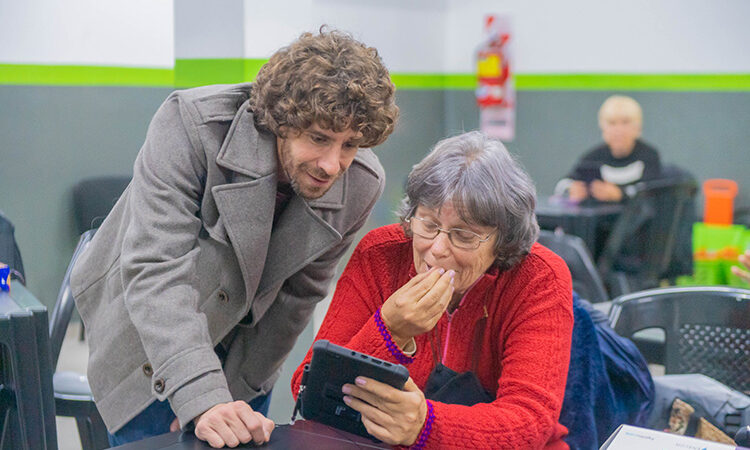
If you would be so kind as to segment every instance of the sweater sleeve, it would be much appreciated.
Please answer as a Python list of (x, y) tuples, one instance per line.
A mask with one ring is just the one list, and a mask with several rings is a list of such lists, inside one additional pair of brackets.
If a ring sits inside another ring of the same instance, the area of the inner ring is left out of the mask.
[(491, 403), (481, 403), (470, 407), (433, 402), (435, 418), (427, 444), (427, 448), (441, 448), (446, 445), (461, 448), (517, 448), (530, 449), (543, 448), (550, 442), (565, 447), (560, 438), (568, 432), (558, 421), (562, 405), (567, 377), (573, 321), (570, 276), (562, 273), (562, 276), (529, 277), (525, 287), (515, 296), (525, 298), (512, 313), (513, 317), (496, 338), (498, 347), (502, 349), (502, 369), (498, 381), (496, 400)]
[(649, 151), (644, 151), (644, 157), (643, 159), (645, 168), (644, 169), (644, 173), (642, 179), (644, 181), (656, 179), (661, 176), (661, 163), (660, 158), (658, 152), (654, 149), (650, 147), (645, 148)]
[(602, 151), (600, 146), (589, 151), (578, 159), (576, 163), (569, 173), (566, 178), (574, 180), (578, 180), (588, 182), (592, 181), (592, 175), (599, 169), (602, 164)]
[[(389, 270), (374, 271), (373, 267), (380, 265), (372, 259), (383, 255), (376, 252), (368, 252), (369, 243), (366, 237), (356, 248), (337, 284), (331, 304), (315, 340), (325, 339), (335, 344), (394, 363), (399, 363), (389, 350), (377, 326), (374, 315), (389, 295), (383, 287), (391, 281)], [(305, 365), (310, 363), (312, 352), (312, 346), (293, 375), (291, 383), (292, 392), (296, 399), (302, 373)], [(382, 275), (376, 276), (376, 272)]]
[(554, 189), (554, 194), (560, 196), (567, 195), (572, 184), (576, 181), (581, 181), (588, 183), (596, 179), (600, 178), (599, 172), (602, 162), (600, 157), (601, 151), (599, 146), (584, 155), (577, 160), (574, 166), (566, 176), (557, 182)]

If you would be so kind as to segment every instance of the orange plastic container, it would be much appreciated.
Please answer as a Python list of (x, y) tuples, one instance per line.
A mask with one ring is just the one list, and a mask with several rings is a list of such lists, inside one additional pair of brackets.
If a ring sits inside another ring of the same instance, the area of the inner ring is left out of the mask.
[(703, 184), (703, 192), (705, 197), (704, 218), (704, 222), (708, 224), (729, 225), (733, 224), (733, 209), (734, 199), (738, 191), (738, 185), (735, 181), (726, 179), (708, 179)]

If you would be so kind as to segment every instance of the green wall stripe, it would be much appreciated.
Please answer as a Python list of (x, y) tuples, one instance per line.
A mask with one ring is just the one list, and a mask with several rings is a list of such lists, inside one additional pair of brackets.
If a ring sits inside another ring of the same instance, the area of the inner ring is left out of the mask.
[[(254, 80), (260, 68), (268, 59), (237, 58), (233, 59), (176, 59), (174, 70), (170, 69), (67, 65), (38, 65), (0, 64), (0, 84), (22, 85), (99, 85), (188, 87), (216, 83), (234, 83)], [(515, 74), (516, 89), (520, 91), (620, 90), (629, 91), (750, 91), (750, 74), (522, 74)], [(471, 74), (393, 73), (392, 78), (398, 89), (415, 90), (472, 90), (476, 88), (476, 76)]]
[(246, 82), (254, 80), (259, 70), (268, 60), (264, 59), (224, 58), (226, 59), (176, 59), (175, 64), (175, 87), (191, 87), (209, 84)]
[(175, 86), (180, 87), (190, 87), (210, 84), (237, 83), (244, 81), (246, 60), (242, 58), (225, 58), (221, 59), (176, 59), (174, 73)]
[(476, 76), (472, 74), (426, 74), (404, 73), (393, 73), (391, 76), (392, 80), (397, 87), (403, 89), (440, 89), (463, 90), (472, 90), (476, 88)]
[(750, 74), (582, 74), (518, 74), (515, 79), (517, 90), (584, 90), (588, 91), (599, 90), (687, 91), (750, 91)]
[(246, 73), (245, 81), (254, 81), (256, 77), (262, 66), (268, 62), (268, 59), (245, 59), (245, 75)]
[(73, 65), (42, 65), (20, 64), (0, 64), (0, 84), (13, 85), (102, 85), (125, 86), (152, 86), (157, 87), (174, 85), (174, 71), (170, 69), (122, 67)]

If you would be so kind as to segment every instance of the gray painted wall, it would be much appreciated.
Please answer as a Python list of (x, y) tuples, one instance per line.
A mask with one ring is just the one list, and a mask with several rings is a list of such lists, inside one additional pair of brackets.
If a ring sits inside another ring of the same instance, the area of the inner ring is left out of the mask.
[(171, 89), (86, 87), (0, 86), (0, 152), (3, 158), (0, 167), (0, 207), (15, 224), (17, 238), (24, 261), (28, 286), (46, 305), (52, 305), (77, 239), (72, 210), (72, 189), (77, 180), (90, 176), (116, 174), (132, 174), (132, 165), (142, 142), (150, 118)]
[[(513, 153), (517, 154), (535, 181), (540, 194), (550, 194), (557, 180), (563, 176), (582, 153), (602, 141), (596, 117), (600, 104), (610, 95), (621, 94), (632, 96), (641, 104), (644, 115), (643, 138), (659, 150), (663, 161), (676, 164), (689, 170), (701, 181), (710, 178), (729, 178), (740, 182), (739, 204), (750, 204), (750, 93), (626, 92), (621, 91), (613, 92), (568, 91), (564, 92), (519, 92), (518, 97), (517, 138), (507, 146)], [(471, 93), (451, 92), (446, 95), (446, 132), (453, 133), (461, 130), (463, 124), (466, 130), (479, 126)]]
[[(144, 137), (150, 118), (171, 89), (161, 88), (0, 86), (0, 193), (0, 208), (15, 223), (17, 237), (24, 259), (29, 287), (46, 305), (53, 303), (70, 254), (77, 238), (72, 213), (72, 186), (81, 178), (100, 175), (132, 173), (132, 164)], [(627, 92), (642, 104), (644, 112), (644, 138), (659, 149), (664, 160), (691, 169), (700, 180), (719, 177), (735, 179), (742, 185), (737, 204), (750, 205), (750, 93)], [(540, 194), (547, 194), (580, 154), (600, 141), (596, 118), (598, 107), (611, 92), (519, 92), (518, 97), (517, 139), (508, 146), (520, 159), (535, 180)], [(433, 144), (442, 137), (473, 129), (479, 124), (472, 93), (465, 91), (415, 91), (399, 91), (398, 100), (403, 115), (395, 133), (377, 152), (388, 173), (386, 189), (372, 216), (371, 225), (376, 226), (394, 221), (392, 212), (401, 198), (404, 180), (412, 165), (421, 159)]]
[[(77, 238), (72, 213), (72, 188), (76, 181), (86, 177), (113, 174), (131, 174), (133, 161), (143, 141), (149, 120), (171, 88), (0, 86), (0, 208), (14, 223), (27, 274), (29, 288), (47, 305), (52, 305)], [(701, 180), (720, 177), (736, 179), (741, 185), (739, 204), (750, 204), (750, 93), (703, 93), (627, 92), (642, 104), (644, 112), (644, 138), (659, 149), (664, 160), (688, 168)], [(521, 160), (534, 179), (541, 194), (550, 193), (557, 179), (564, 175), (580, 154), (600, 141), (596, 118), (599, 105), (611, 92), (519, 92), (518, 99), (517, 139), (508, 146)], [(369, 227), (392, 223), (395, 218), (392, 213), (401, 197), (405, 176), (439, 138), (477, 127), (478, 121), (472, 91), (399, 91), (398, 96), (402, 117), (395, 134), (377, 152), (386, 169), (388, 180), (384, 196), (376, 206)], [(308, 327), (285, 367), (285, 373), (274, 394), (271, 417), (286, 422), (291, 411), (288, 381), (291, 371), (307, 350), (312, 337), (312, 327)]]

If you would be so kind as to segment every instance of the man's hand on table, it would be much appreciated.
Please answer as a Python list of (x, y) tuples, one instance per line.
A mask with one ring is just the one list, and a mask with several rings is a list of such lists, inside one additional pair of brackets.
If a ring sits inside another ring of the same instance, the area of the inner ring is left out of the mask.
[[(271, 433), (275, 427), (274, 422), (254, 410), (245, 401), (236, 401), (216, 405), (195, 418), (195, 436), (217, 449), (225, 446), (232, 447), (252, 441), (256, 444), (262, 444), (269, 441)], [(179, 424), (176, 418), (170, 426), (170, 431), (179, 431)]]
[(569, 188), (568, 193), (568, 198), (573, 201), (578, 202), (582, 201), (588, 197), (588, 189), (586, 183), (582, 181), (577, 180), (572, 182)]

